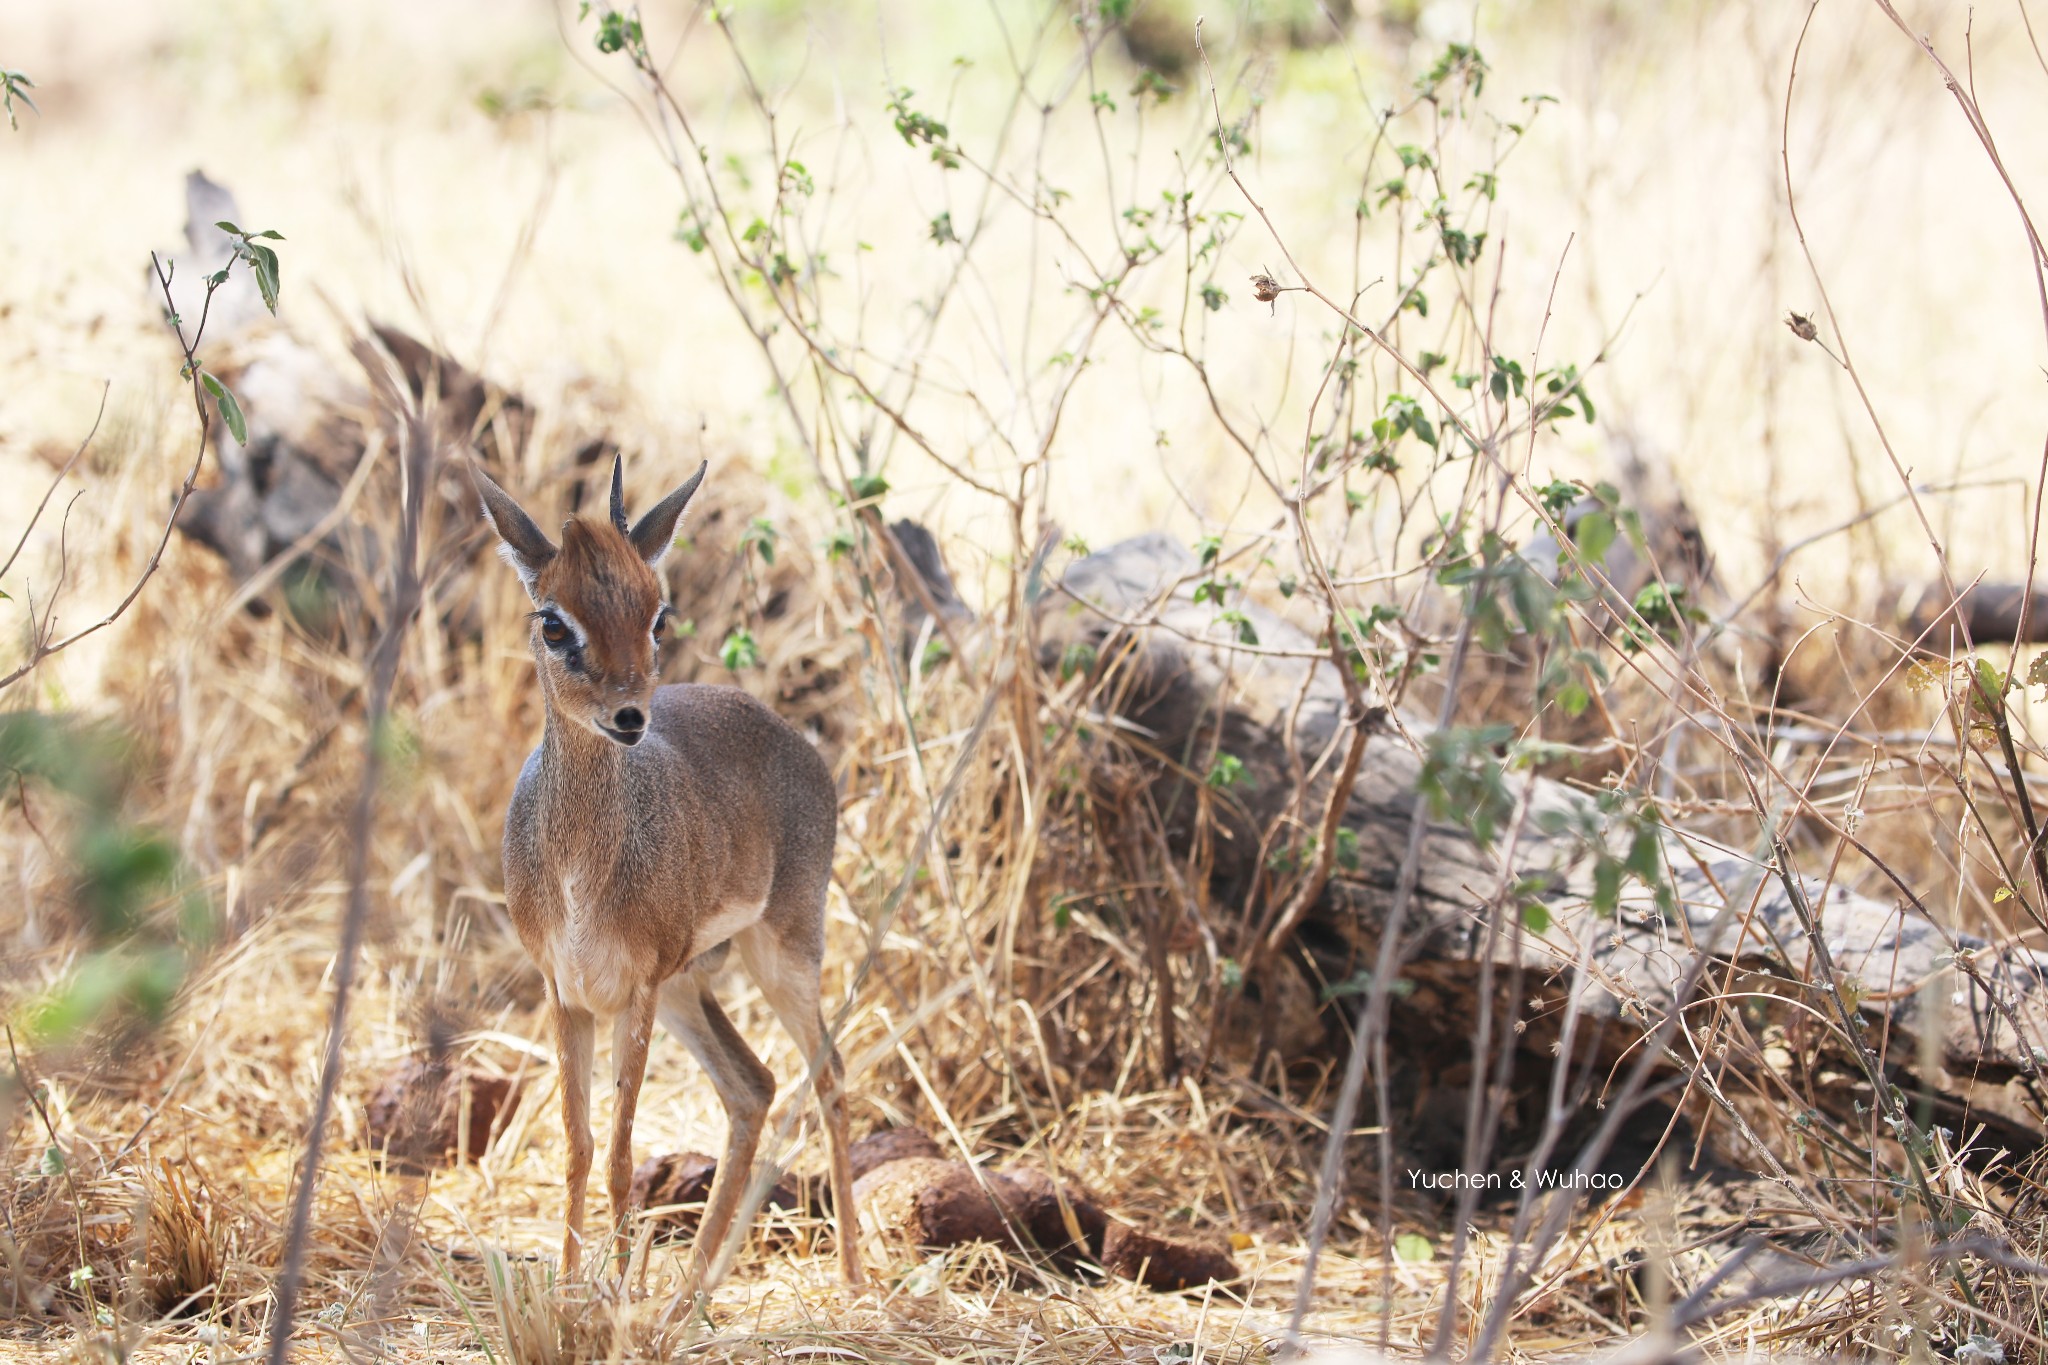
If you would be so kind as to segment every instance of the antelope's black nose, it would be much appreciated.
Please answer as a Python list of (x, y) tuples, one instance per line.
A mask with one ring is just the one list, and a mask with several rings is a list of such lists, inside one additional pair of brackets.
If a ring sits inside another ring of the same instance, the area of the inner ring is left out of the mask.
[(625, 707), (616, 712), (613, 719), (613, 727), (622, 733), (635, 734), (643, 730), (645, 726), (645, 718), (643, 713), (638, 707)]

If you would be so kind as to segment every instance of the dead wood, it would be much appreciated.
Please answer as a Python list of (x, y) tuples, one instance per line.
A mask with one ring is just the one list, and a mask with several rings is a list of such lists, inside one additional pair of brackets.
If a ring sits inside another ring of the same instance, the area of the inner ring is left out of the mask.
[[(1694, 945), (1709, 942), (1748, 988), (1804, 998), (1823, 1019), (1831, 1013), (1816, 984), (1816, 956), (1824, 945), (1874, 1053), (1904, 1071), (1928, 1044), (1941, 1065), (1918, 1081), (1939, 1093), (1946, 1116), (1976, 1115), (2009, 1141), (2039, 1142), (2040, 1109), (2027, 1091), (2048, 1014), (2048, 955), (1945, 931), (1900, 896), (1880, 900), (1783, 872), (1768, 856), (1684, 830), (1665, 830), (1663, 848), (1679, 911), (1667, 917), (1641, 887), (1625, 892), (1617, 915), (1592, 910), (1592, 877), (1604, 834), (1593, 795), (1559, 781), (1511, 774), (1505, 779), (1533, 816), (1510, 859), (1447, 818), (1426, 829), (1418, 898), (1401, 954), (1406, 1041), (1445, 1059), (1467, 1061), (1482, 957), (1523, 972), (1523, 999), (1496, 1001), (1527, 1028), (1524, 1045), (1545, 1046), (1567, 1007), (1608, 1022), (1608, 1050), (1618, 1054), (1666, 1012)], [(1078, 643), (1121, 674), (1102, 690), (1128, 728), (1174, 849), (1184, 854), (1199, 843), (1209, 864), (1208, 896), (1216, 907), (1244, 907), (1260, 870), (1261, 834), (1293, 796), (1285, 728), (1294, 713), (1301, 754), (1320, 755), (1342, 736), (1347, 705), (1341, 683), (1313, 640), (1272, 613), (1246, 606), (1263, 652), (1234, 649), (1236, 629), (1192, 598), (1193, 555), (1156, 533), (1117, 544), (1075, 563), (1041, 612), (1042, 659), (1050, 669)], [(1331, 881), (1263, 978), (1246, 982), (1265, 1046), (1283, 1055), (1326, 1047), (1315, 1011), (1371, 962), (1390, 908), (1430, 725), (1406, 715), (1372, 735), (1342, 819), (1356, 842), (1355, 864)], [(1515, 882), (1533, 889), (1549, 913), (1544, 931), (1486, 935), (1488, 903)], [(1225, 801), (1201, 790), (1211, 753), (1232, 753), (1245, 767)], [(1845, 1034), (1827, 1042), (1848, 1066), (1853, 1051)], [(1817, 933), (1808, 933), (1798, 896), (1808, 902)]]
[(1980, 582), (1967, 587), (1953, 601), (1939, 583), (1925, 586), (1906, 615), (1907, 627), (1915, 638), (1926, 636), (1926, 644), (1938, 651), (1951, 643), (1948, 637), (1965, 629), (1971, 643), (2048, 643), (2048, 585), (2035, 585), (2031, 591), (2026, 583)]

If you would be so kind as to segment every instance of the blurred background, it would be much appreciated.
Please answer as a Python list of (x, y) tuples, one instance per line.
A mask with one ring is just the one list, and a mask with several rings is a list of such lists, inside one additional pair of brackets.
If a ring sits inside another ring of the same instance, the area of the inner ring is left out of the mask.
[[(82, 436), (109, 381), (103, 465), (145, 458), (179, 388), (146, 270), (148, 252), (180, 241), (183, 175), (197, 167), (235, 191), (251, 221), (287, 235), (289, 324), (338, 351), (341, 330), (365, 315), (405, 327), (533, 395), (609, 405), (643, 427), (675, 471), (694, 459), (695, 433), (770, 470), (803, 467), (758, 351), (735, 322), (703, 260), (677, 239), (679, 196), (644, 127), (573, 13), (544, 4), (224, 3), (15, 6), (0, 24), (6, 65), (33, 75), (38, 107), (4, 143), (9, 206), (0, 224), (0, 347), (13, 384), (0, 421), (0, 462), (13, 486)], [(1795, 4), (1503, 3), (1364, 6), (1338, 23), (1310, 6), (1206, 15), (1208, 53), (1226, 94), (1263, 101), (1245, 180), (1308, 275), (1337, 293), (1365, 284), (1361, 311), (1377, 317), (1397, 287), (1392, 243), (1351, 240), (1370, 105), (1392, 101), (1448, 41), (1476, 40), (1492, 66), (1495, 105), (1552, 95), (1503, 172), (1494, 223), (1498, 332), (1526, 348), (1547, 313), (1543, 350), (1582, 362), (1607, 344), (1594, 386), (1606, 425), (1661, 461), (1703, 518), (1738, 596), (1780, 545), (1895, 496), (1895, 477), (1844, 373), (1783, 323), (1822, 304), (1788, 210), (1781, 150), (1790, 56), (1806, 10)], [(1932, 69), (1872, 6), (1843, 1), (1816, 11), (1790, 113), (1789, 165), (1812, 255), (1896, 455), (1918, 481), (1979, 484), (1929, 503), (1963, 576), (2020, 574), (2030, 539), (2022, 490), (2039, 456), (2043, 329), (2015, 209)], [(932, 287), (933, 217), (978, 215), (964, 182), (892, 147), (887, 91), (907, 85), (984, 154), (1011, 92), (1007, 50), (1076, 39), (1028, 7), (736, 6), (731, 20), (778, 105), (786, 148), (833, 190), (815, 231), (880, 352), (913, 328)], [(1184, 370), (1126, 347), (1105, 352), (1074, 393), (1055, 446), (1049, 507), (1090, 543), (1159, 525), (1188, 536), (1234, 511), (1248, 481)], [(1330, 333), (1327, 313), (1297, 295), (1258, 305), (1245, 281), (1285, 261), (1257, 224), (1233, 236), (1218, 274), (1229, 303), (1205, 321), (1213, 372), (1230, 376), (1227, 400), (1253, 423), (1293, 426), (1309, 388), (1289, 372)], [(1154, 3), (1142, 16), (1176, 96), (1148, 112), (1144, 165), (1104, 161), (1086, 114), (1064, 106), (1043, 154), (1046, 180), (1151, 195), (1208, 117), (1190, 7)], [(1073, 291), (1053, 254), (1017, 253), (1019, 279), (987, 261), (948, 324), (967, 341), (934, 348), (962, 392), (1059, 351), (1059, 310)], [(2044, 73), (2017, 7), (1922, 4), (1905, 12), (1952, 53), (1970, 36), (1976, 87), (2016, 184), (2038, 183), (2048, 152), (2024, 131)], [(721, 48), (679, 39), (689, 10), (655, 4), (646, 25), (707, 139), (762, 193), (761, 129)], [(1815, 601), (1858, 609), (1889, 573), (1926, 578), (1934, 568), (1909, 509), (1794, 566)], [(906, 469), (890, 472), (906, 509), (966, 529), (978, 513), (949, 481)], [(1536, 473), (1601, 473), (1604, 434), (1586, 427), (1543, 449)], [(991, 455), (961, 418), (946, 438), (967, 463)], [(1024, 213), (999, 199), (982, 206), (996, 231), (1023, 232)], [(1139, 61), (1118, 50), (1120, 109)], [(17, 530), (24, 500), (8, 498), (0, 531)], [(84, 660), (60, 676), (89, 686)]]

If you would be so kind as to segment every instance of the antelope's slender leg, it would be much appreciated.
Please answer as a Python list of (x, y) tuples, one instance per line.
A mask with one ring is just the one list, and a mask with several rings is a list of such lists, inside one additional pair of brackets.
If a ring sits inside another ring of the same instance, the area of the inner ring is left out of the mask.
[(619, 1016), (614, 1042), (615, 1104), (607, 1171), (612, 1233), (622, 1275), (631, 1248), (625, 1234), (632, 1169), (632, 1131), (658, 1000), (658, 989), (651, 985), (637, 988), (627, 1009)]
[(593, 1142), (589, 1120), (591, 1074), (594, 1054), (595, 1020), (589, 1011), (564, 1005), (550, 988), (550, 999), (561, 1078), (562, 1112), (569, 1153), (567, 1176), (567, 1206), (562, 1264), (563, 1279), (575, 1279), (580, 1266), (587, 1182), (593, 1158)]
[[(865, 1283), (858, 1242), (858, 1212), (855, 1205), (850, 1160), (849, 1122), (845, 1097), (843, 1064), (835, 1046), (830, 1049), (815, 1082), (827, 1129), (830, 1172), (842, 1281), (852, 1287)], [(823, 1023), (820, 1015), (819, 1026), (822, 1032)]]
[(728, 1113), (729, 1131), (725, 1152), (718, 1165), (695, 1239), (693, 1274), (699, 1288), (711, 1289), (725, 1269), (718, 1255), (749, 1179), (759, 1139), (775, 1090), (774, 1078), (728, 1020), (705, 982), (687, 972), (671, 978), (661, 989), (659, 1011), (661, 1022), (682, 1041), (707, 1072)]
[(853, 1200), (843, 1063), (835, 1046), (828, 1039), (821, 1011), (818, 961), (811, 951), (785, 943), (772, 926), (762, 922), (734, 937), (743, 961), (773, 1011), (799, 1047), (806, 1067), (817, 1066), (813, 1081), (827, 1133), (831, 1188), (842, 1278), (850, 1287), (864, 1283), (857, 1242), (858, 1224)]

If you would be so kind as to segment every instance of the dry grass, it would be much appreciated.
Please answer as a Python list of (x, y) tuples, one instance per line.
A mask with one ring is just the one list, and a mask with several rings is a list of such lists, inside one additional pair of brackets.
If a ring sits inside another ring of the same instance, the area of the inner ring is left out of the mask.
[[(118, 376), (108, 422), (81, 477), (74, 611), (110, 599), (133, 573), (192, 439), (139, 279), (143, 249), (175, 232), (177, 175), (200, 160), (285, 235), (295, 326), (331, 354), (356, 312), (402, 317), (527, 394), (541, 418), (518, 481), (531, 506), (564, 497), (566, 451), (599, 429), (628, 447), (641, 494), (703, 450), (715, 470), (675, 599), (699, 627), (674, 676), (724, 680), (717, 645), (731, 625), (753, 629), (765, 665), (739, 678), (818, 736), (845, 794), (826, 998), (842, 1000), (856, 1129), (917, 1122), (972, 1157), (1050, 1163), (1134, 1221), (1239, 1241), (1243, 1284), (1192, 1297), (1047, 1277), (984, 1248), (925, 1256), (871, 1237), (872, 1292), (839, 1289), (817, 1226), (749, 1253), (707, 1306), (676, 1303), (680, 1255), (645, 1251), (646, 1296), (550, 1283), (564, 1153), (538, 984), (503, 919), (496, 841), (500, 810), (540, 717), (513, 579), (488, 563), (440, 582), (406, 647), (371, 855), (373, 923), (318, 1211), (301, 1341), (320, 1357), (545, 1361), (671, 1358), (1227, 1362), (1265, 1357), (1292, 1306), (1333, 1080), (1328, 1070), (1162, 1076), (1156, 991), (1128, 930), (1080, 903), (1129, 871), (1087, 822), (1088, 794), (1115, 791), (1126, 757), (1074, 734), (1078, 690), (1000, 670), (1018, 635), (925, 671), (896, 663), (888, 566), (872, 541), (844, 560), (820, 548), (851, 520), (824, 497), (706, 272), (670, 239), (676, 200), (622, 102), (570, 56), (550, 19), (477, 6), (301, 8), (246, 1), (201, 12), (144, 6), (90, 24), (66, 7), (0, 21), (0, 63), (42, 78), (44, 118), (0, 147), (30, 212), (0, 223), (0, 318), (0, 361), (23, 380), (0, 425), (0, 477), (26, 488), (85, 430), (103, 373)], [(223, 606), (233, 584), (186, 546), (118, 629), (49, 664), (9, 701), (116, 718), (133, 747), (122, 819), (167, 834), (220, 927), (163, 1023), (27, 1053), (5, 1140), (3, 1320), (13, 1346), (80, 1359), (236, 1360), (259, 1350), (318, 1058), (343, 885), (343, 822), (362, 756), (363, 651)], [(1779, 549), (1892, 495), (1838, 376), (1793, 347), (1777, 317), (1813, 301), (1778, 201), (1777, 106), (1794, 26), (1771, 7), (1705, 6), (1651, 22), (1619, 6), (1569, 26), (1519, 9), (1501, 18), (1494, 77), (1565, 98), (1521, 163), (1497, 325), (1522, 338), (1554, 307), (1546, 351), (1586, 356), (1648, 290), (1597, 382), (1612, 424), (1663, 450), (1744, 591)], [(1803, 79), (1801, 206), (1895, 440), (1921, 475), (1974, 481), (1935, 513), (1962, 576), (2024, 565), (2029, 533), (2013, 489), (2033, 471), (2040, 336), (2010, 218), (1919, 59), (1846, 7), (1826, 13)], [(1090, 542), (1162, 524), (1184, 535), (1265, 524), (1273, 507), (1186, 374), (1122, 338), (1101, 362), (1120, 382), (1077, 387), (1040, 506)], [(1842, 1259), (1801, 1207), (1767, 1186), (1699, 1174), (1582, 1211), (1515, 1321), (1508, 1355), (1541, 1360), (1641, 1335), (1662, 1273), (1681, 1300), (1755, 1230), (1824, 1262)], [(1887, 676), (1897, 654), (1875, 631), (1888, 595), (1933, 576), (1916, 529), (1894, 512), (1799, 558), (1721, 679), (1776, 643), (1800, 712), (1877, 731), (1938, 726), (1938, 708)], [(1342, 101), (1441, 43), (1449, 12), (1430, 6), (1423, 32), (1363, 27), (1351, 50), (1256, 56), (1248, 80), (1270, 89), (1256, 180), (1313, 276), (1344, 277), (1351, 188), (1329, 170), (1358, 149)], [(2003, 815), (1960, 838), (1961, 800), (1919, 751), (1814, 758), (1812, 776), (1873, 774), (1817, 804), (1854, 802), (1915, 884), (1941, 888), (1965, 923), (1994, 910)], [(484, 1160), (414, 1179), (384, 1171), (361, 1143), (373, 1079), (446, 1033), (468, 1064), (530, 1082)], [(1362, 1207), (1341, 1217), (1316, 1285), (1313, 1330), (1410, 1352), (1429, 1343), (1446, 1286), (1444, 1208), (1408, 1191), (1390, 1217), (1433, 1254), (1396, 1257)], [(1905, 1354), (1915, 1327), (1952, 1328), (1964, 1287), (1918, 1270), (1754, 1302), (1697, 1337), (1710, 1353)], [(15, 1018), (81, 962), (64, 806), (25, 786), (0, 821), (5, 1009)], [(1204, 352), (1248, 427), (1295, 433), (1307, 424), (1300, 356), (1326, 349), (1330, 320), (1308, 308), (1252, 306), (1239, 279), (1268, 264), (1266, 239), (1241, 235), (1221, 272), (1235, 300)], [(999, 623), (1035, 537), (901, 442), (890, 507), (940, 524), (969, 597)], [(906, 316), (929, 276), (927, 222), (946, 200), (909, 172), (844, 170), (844, 237), (875, 239), (857, 283)], [(888, 168), (872, 39), (821, 15), (807, 68), (789, 16), (746, 16), (796, 114), (829, 124), (832, 83), (857, 91), (869, 134), (838, 149)], [(1742, 1109), (1843, 1221), (1904, 1220), (1897, 1201), (1841, 1176), (1801, 1109), (1828, 1081), (1804, 1075), (1805, 1096), (1759, 1084)], [(963, 304), (938, 342), (947, 448), (992, 449), (983, 393), (1024, 350), (972, 339), (1015, 315)], [(680, 1049), (656, 1047), (639, 1111), (638, 1150), (716, 1150), (723, 1117)], [(938, 91), (956, 46), (991, 68), (1002, 45), (978, 19), (886, 10), (891, 80)], [(1976, 1229), (2048, 1258), (2034, 1166), (1940, 1169)], [(2022, 1359), (2041, 1339), (2037, 1283), (1986, 1274), (1975, 1301)], [(2039, 79), (2017, 20), (1994, 18), (1976, 36), (1987, 103)], [(1671, 814), (1736, 823), (1733, 764), (1696, 752)], [(1508, 1214), (1482, 1210), (1457, 1294), (1475, 1315), (1494, 1297)], [(733, 1019), (787, 1084), (803, 1066), (752, 992), (733, 986)], [(693, 45), (671, 74), (724, 92), (716, 132), (753, 136), (740, 91)], [(1189, 953), (1176, 969), (1184, 1038), (1202, 1036), (1211, 977)], [(1549, 441), (1530, 474), (1598, 469), (1593, 435)], [(816, 1135), (787, 1087), (781, 1159), (816, 1164)], [(1513, 710), (1512, 671), (1486, 667), (1472, 710)], [(470, 106), (480, 89), (557, 106), (488, 119)], [(993, 97), (968, 82), (947, 106), (958, 125), (988, 116)], [(1056, 156), (1094, 155), (1086, 120), (1069, 120), (1048, 143)], [(780, 532), (772, 567), (741, 542), (757, 514)], [(1626, 721), (1658, 712), (1647, 682), (1611, 700)], [(1051, 277), (1020, 291), (1043, 308), (1066, 296)], [(2022, 180), (2042, 169), (2032, 144), (2008, 148)], [(1417, 351), (1436, 343), (1409, 318), (1394, 337)]]

